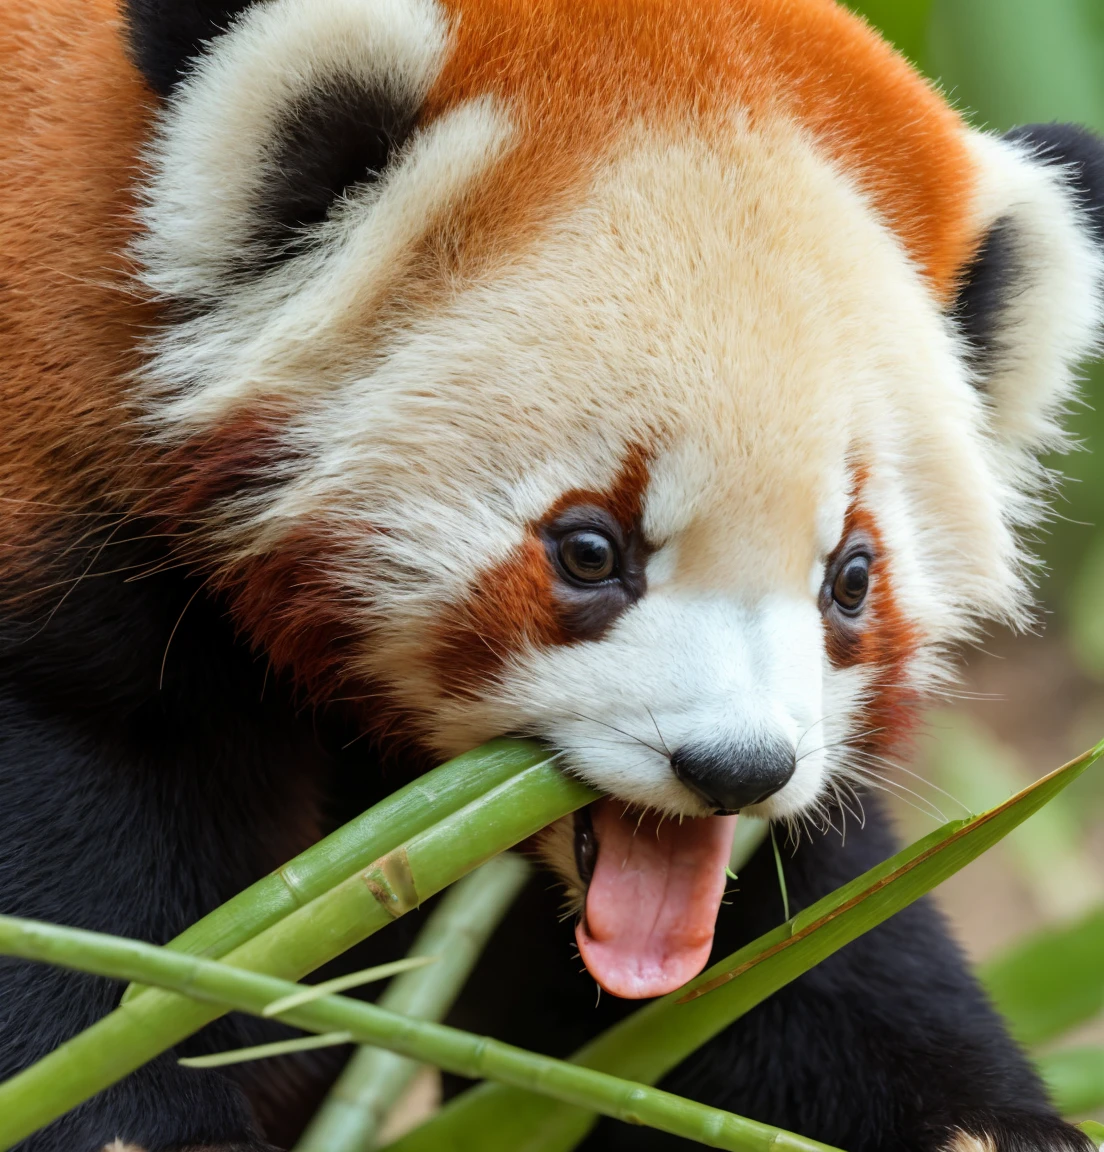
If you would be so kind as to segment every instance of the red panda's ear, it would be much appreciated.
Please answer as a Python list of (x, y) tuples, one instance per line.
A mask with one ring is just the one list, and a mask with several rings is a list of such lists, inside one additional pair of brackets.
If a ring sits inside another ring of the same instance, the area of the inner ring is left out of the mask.
[[(437, 0), (277, 0), (234, 6), (172, 0), (128, 0), (134, 50), (152, 84), (167, 92), (156, 135), (146, 153), (149, 175), (143, 190), (146, 236), (139, 244), (151, 287), (181, 304), (204, 306), (312, 247), (316, 229), (342, 201), (378, 184), (416, 128), (427, 91), (440, 71), (449, 41), (449, 24)], [(219, 31), (224, 16), (230, 27)]]
[(1097, 348), (1104, 312), (1104, 140), (1085, 129), (1071, 125), (1051, 124), (1022, 127), (1001, 138), (978, 134), (972, 136), (980, 173), (977, 209), (983, 237), (972, 263), (964, 270), (952, 314), (976, 383), (988, 400), (994, 430), (1002, 442), (1016, 450), (1034, 453), (1055, 445), (1062, 437), (1056, 421), (1073, 390), (1078, 365)]

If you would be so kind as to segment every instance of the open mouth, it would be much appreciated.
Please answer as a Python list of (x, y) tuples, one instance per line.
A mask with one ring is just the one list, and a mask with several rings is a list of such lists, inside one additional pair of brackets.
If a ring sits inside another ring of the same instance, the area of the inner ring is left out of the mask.
[(587, 969), (602, 988), (616, 996), (635, 999), (663, 995), (682, 986), (704, 968), (710, 953), (737, 817), (733, 815), (678, 819), (628, 808), (621, 802), (607, 798), (595, 802), (575, 817), (575, 854), (580, 876), (586, 888), (585, 909), (576, 927), (576, 940)]

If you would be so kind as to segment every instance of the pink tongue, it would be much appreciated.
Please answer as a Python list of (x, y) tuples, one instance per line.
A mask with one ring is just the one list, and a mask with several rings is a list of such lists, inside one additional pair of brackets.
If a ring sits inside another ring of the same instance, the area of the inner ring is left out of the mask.
[(603, 989), (622, 998), (642, 998), (663, 995), (681, 986), (700, 972), (709, 957), (737, 816), (677, 820), (650, 813), (626, 812), (622, 803), (607, 798), (592, 805), (591, 812), (598, 849), (596, 865), (587, 895), (585, 913), (576, 928), (576, 939), (587, 969)]

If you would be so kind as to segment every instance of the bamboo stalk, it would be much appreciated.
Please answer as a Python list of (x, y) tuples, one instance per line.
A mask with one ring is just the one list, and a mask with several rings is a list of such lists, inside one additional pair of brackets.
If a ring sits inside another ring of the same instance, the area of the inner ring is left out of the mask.
[[(432, 968), (410, 971), (392, 981), (379, 1000), (379, 1006), (406, 1017), (437, 1022), (444, 1017), (462, 988), (490, 936), (523, 885), (530, 870), (520, 857), (508, 853), (488, 862), (449, 891), (422, 930), (408, 955), (439, 958)], [(378, 1047), (363, 1047), (354, 1055), (296, 1146), (295, 1152), (365, 1152), (375, 1146), (376, 1134), (389, 1111), (419, 1067), (415, 1061)]]
[[(648, 1125), (707, 1146), (737, 1152), (837, 1152), (826, 1145), (639, 1084), (438, 1024), (401, 1016), (374, 1005), (335, 995), (295, 1007), (283, 1018), (291, 1025), (318, 1033), (348, 1032), (359, 1043), (373, 1044), (463, 1076), (499, 1080), (631, 1123)], [(288, 981), (130, 940), (0, 915), (0, 953), (58, 965), (112, 978), (140, 981), (215, 1004), (217, 1012), (234, 1009), (261, 1016), (267, 1004), (296, 992), (296, 986)]]
[[(422, 832), (228, 954), (227, 963), (296, 980), (341, 953), (494, 856), (596, 797), (590, 789), (545, 763), (527, 769)], [(222, 1014), (223, 1010), (158, 989), (139, 995), (0, 1086), (0, 1150), (7, 1149), (52, 1120), (144, 1064)]]
[[(529, 741), (497, 739), (445, 763), (404, 786), (202, 918), (166, 946), (185, 953), (220, 958), (415, 835), (524, 770), (549, 759), (548, 751)], [(133, 985), (124, 992), (123, 1003), (144, 990)]]

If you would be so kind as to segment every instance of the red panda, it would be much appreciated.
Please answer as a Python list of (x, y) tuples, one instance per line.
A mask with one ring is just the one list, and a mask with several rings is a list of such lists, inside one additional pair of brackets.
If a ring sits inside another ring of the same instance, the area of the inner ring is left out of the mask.
[[(1020, 530), (1040, 517), (1048, 482), (1037, 455), (1061, 442), (1058, 418), (1098, 331), (1104, 275), (1104, 147), (1086, 131), (1037, 125), (1002, 138), (975, 131), (860, 20), (828, 0), (124, 0), (11, 0), (2, 16), (0, 265), (4, 424), (0, 533), (5, 631), (0, 675), (1, 909), (162, 940), (321, 833), (343, 788), (388, 790), (378, 761), (421, 767), (503, 733), (536, 736), (609, 799), (544, 833), (538, 849), (570, 887), (581, 959), (600, 987), (629, 1000), (670, 992), (702, 969), (712, 949), (774, 922), (768, 883), (719, 912), (735, 813), (828, 826), (911, 726), (919, 700), (948, 676), (947, 652), (989, 621), (1021, 622), (1029, 608)], [(920, 906), (784, 991), (674, 1074), (676, 1089), (850, 1149), (1087, 1148), (1053, 1112), (929, 909)], [(265, 1083), (188, 1073), (166, 1060), (142, 1070), (20, 1146), (95, 1152), (116, 1138), (153, 1149), (250, 1148), (287, 1139)], [(0, 1076), (9, 1075), (111, 1006), (102, 986), (13, 964), (0, 970), (10, 1015), (0, 1033)], [(890, 838), (866, 795), (872, 819), (845, 844), (811, 831), (789, 867), (799, 906), (889, 851)], [(590, 1137), (592, 1148), (675, 1148), (674, 1141), (609, 1124)], [(584, 1011), (532, 1027), (567, 1050), (602, 1019)], [(563, 943), (544, 984), (550, 998), (586, 990)], [(71, 1008), (52, 1021), (61, 987)]]

